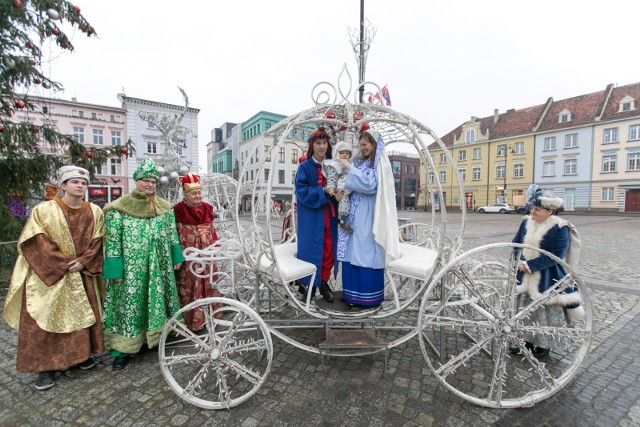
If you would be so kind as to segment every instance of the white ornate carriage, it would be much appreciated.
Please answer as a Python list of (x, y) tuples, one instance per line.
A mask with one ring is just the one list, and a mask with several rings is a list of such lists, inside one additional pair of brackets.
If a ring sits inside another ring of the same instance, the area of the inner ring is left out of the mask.
[[(427, 365), (447, 389), (465, 399), (482, 406), (505, 408), (529, 406), (559, 391), (574, 377), (589, 348), (592, 330), (590, 305), (584, 284), (570, 266), (547, 252), (543, 253), (563, 265), (568, 274), (553, 289), (524, 306), (518, 303), (515, 255), (526, 246), (507, 243), (485, 245), (461, 254), (466, 208), (461, 204), (462, 224), (458, 230), (448, 230), (446, 206), (437, 211), (432, 204), (431, 222), (401, 226), (400, 256), (386, 267), (385, 300), (380, 307), (360, 310), (345, 309), (339, 301), (329, 305), (323, 299), (300, 301), (294, 281), (317, 273), (314, 265), (296, 258), (295, 214), (288, 232), (281, 233), (280, 224), (273, 224), (274, 216), (255, 211), (248, 222), (233, 213), (244, 194), (270, 202), (276, 157), (268, 154), (287, 144), (301, 144), (300, 135), (320, 124), (333, 129), (341, 139), (355, 139), (355, 132), (364, 122), (381, 133), (386, 145), (405, 143), (414, 145), (426, 170), (437, 171), (428, 147), (438, 146), (455, 174), (458, 168), (443, 143), (429, 128), (413, 118), (377, 103), (349, 102), (349, 95), (357, 96), (345, 66), (336, 87), (326, 82), (314, 88), (315, 106), (285, 119), (264, 133), (271, 138), (271, 151), (262, 154), (256, 181), (245, 182), (246, 173), (235, 186), (235, 200), (231, 204), (229, 190), (212, 190), (218, 180), (205, 178), (205, 191), (228, 201), (235, 224), (214, 246), (201, 250), (190, 248), (184, 251), (193, 273), (209, 279), (225, 296), (200, 300), (182, 308), (164, 327), (159, 350), (161, 369), (169, 385), (181, 399), (203, 408), (218, 409), (234, 407), (250, 398), (267, 379), (273, 356), (272, 335), (306, 352), (323, 356), (353, 357), (387, 352), (417, 336)], [(587, 317), (582, 321), (554, 326), (531, 324), (531, 314), (569, 286), (579, 290)], [(554, 340), (553, 352), (545, 362), (537, 359), (525, 347), (525, 336), (541, 334)], [(180, 320), (185, 312), (196, 309), (205, 312), (206, 329), (200, 334), (189, 331)], [(443, 194), (438, 172), (433, 174), (430, 191)], [(340, 276), (331, 286), (340, 292)], [(518, 354), (510, 353), (512, 346), (523, 350)], [(270, 168), (265, 180), (263, 170)]]

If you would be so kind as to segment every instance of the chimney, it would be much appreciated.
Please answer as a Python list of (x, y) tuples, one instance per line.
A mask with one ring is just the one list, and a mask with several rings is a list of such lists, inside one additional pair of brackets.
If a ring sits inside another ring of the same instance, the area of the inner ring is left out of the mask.
[(77, 102), (77, 99), (74, 95), (71, 100), (73, 101), (71, 102)]
[(495, 108), (497, 109), (494, 109), (494, 113), (493, 120), (494, 124), (497, 123), (497, 122), (499, 118), (499, 109)]

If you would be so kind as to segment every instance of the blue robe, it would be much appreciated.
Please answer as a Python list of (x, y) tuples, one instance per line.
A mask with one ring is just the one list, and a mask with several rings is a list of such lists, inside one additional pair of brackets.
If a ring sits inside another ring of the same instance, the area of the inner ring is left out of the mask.
[[(298, 222), (297, 243), (297, 258), (309, 262), (315, 265), (317, 269), (313, 286), (320, 287), (322, 263), (324, 228), (325, 209), (329, 208), (329, 213), (334, 259), (334, 276), (337, 272), (337, 258), (336, 254), (337, 236), (337, 205), (334, 199), (326, 194), (322, 185), (318, 184), (318, 169), (320, 165), (311, 157), (300, 165), (297, 171), (295, 183), (295, 188), (297, 203), (297, 218)], [(300, 280), (307, 287), (311, 278), (309, 276)]]

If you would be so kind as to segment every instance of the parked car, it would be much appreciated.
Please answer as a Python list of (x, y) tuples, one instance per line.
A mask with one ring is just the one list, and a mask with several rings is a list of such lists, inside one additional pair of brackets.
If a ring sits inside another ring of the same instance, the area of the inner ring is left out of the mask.
[(526, 209), (526, 206), (514, 206), (515, 212), (519, 214), (524, 214)]
[(509, 213), (515, 213), (515, 208), (509, 204), (503, 203), (497, 203), (478, 208), (478, 213), (498, 213), (502, 214)]

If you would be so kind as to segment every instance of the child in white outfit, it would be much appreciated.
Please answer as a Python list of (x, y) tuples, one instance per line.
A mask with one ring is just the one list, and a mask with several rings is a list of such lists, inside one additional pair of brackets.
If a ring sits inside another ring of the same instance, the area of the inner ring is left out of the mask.
[[(345, 184), (348, 173), (348, 168), (343, 165), (339, 160), (329, 159), (323, 160), (323, 171), (327, 179), (327, 193), (334, 196), (338, 191), (343, 191), (344, 195), (339, 203), (338, 210), (338, 216), (340, 227), (346, 231), (351, 232), (348, 222), (348, 217), (350, 210), (350, 205), (349, 198), (350, 190), (345, 190)], [(338, 154), (338, 158), (349, 160), (352, 156), (352, 147), (346, 142), (340, 141), (333, 147), (333, 151)]]

